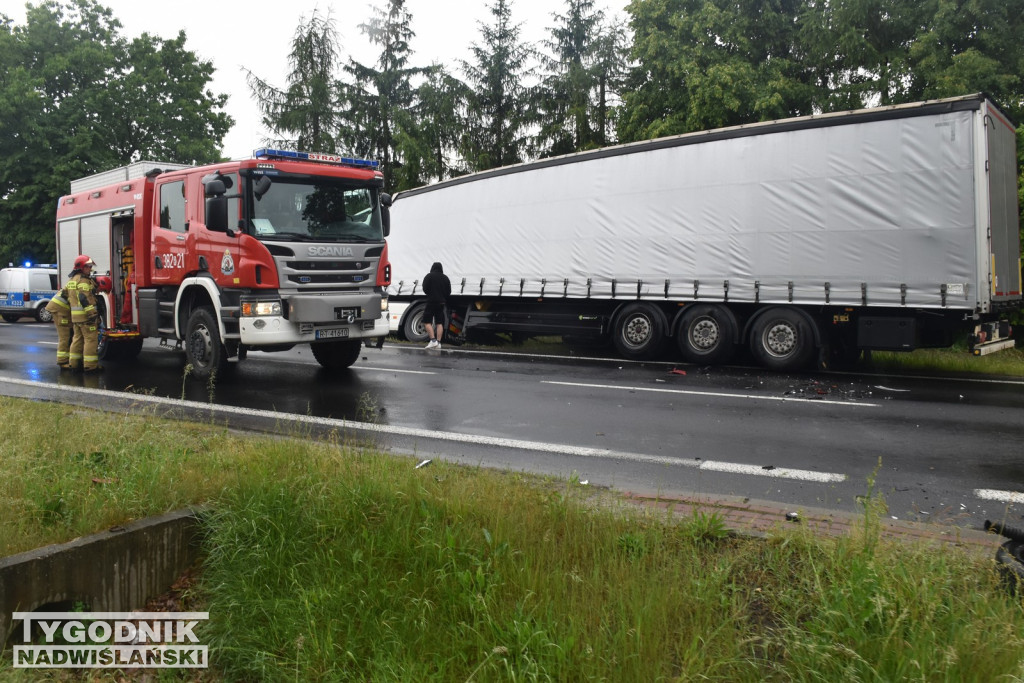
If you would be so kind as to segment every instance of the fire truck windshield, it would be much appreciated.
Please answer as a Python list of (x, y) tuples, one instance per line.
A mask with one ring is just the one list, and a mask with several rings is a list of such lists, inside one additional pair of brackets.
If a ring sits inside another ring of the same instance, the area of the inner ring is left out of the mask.
[(263, 195), (253, 194), (251, 218), (252, 234), (262, 240), (293, 240), (327, 242), (383, 242), (378, 194), (375, 189), (342, 183), (329, 178), (300, 178), (274, 177), (269, 189)]

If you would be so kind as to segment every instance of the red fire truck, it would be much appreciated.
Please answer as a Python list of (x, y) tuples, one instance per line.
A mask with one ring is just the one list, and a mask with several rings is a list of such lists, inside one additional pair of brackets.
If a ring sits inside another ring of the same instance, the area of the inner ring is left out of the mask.
[(75, 256), (85, 253), (97, 263), (93, 273), (108, 273), (111, 291), (101, 293), (101, 359), (135, 358), (147, 336), (183, 346), (192, 375), (206, 379), (232, 362), (244, 359), (248, 350), (279, 351), (308, 343), (318, 363), (330, 370), (349, 367), (358, 357), (363, 341), (388, 334), (386, 289), (391, 277), (387, 246), (390, 198), (383, 190), (383, 177), (376, 162), (327, 154), (260, 149), (250, 159), (197, 167), (141, 162), (71, 182), (71, 193), (59, 199), (56, 226), (58, 261), (62, 275), (69, 273)]

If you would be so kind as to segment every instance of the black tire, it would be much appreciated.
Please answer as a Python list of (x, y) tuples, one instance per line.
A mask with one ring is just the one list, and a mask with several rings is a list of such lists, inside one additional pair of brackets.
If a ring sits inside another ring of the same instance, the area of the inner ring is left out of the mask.
[(425, 304), (416, 304), (407, 311), (403, 320), (402, 329), (404, 338), (408, 341), (416, 343), (423, 343), (429, 338), (423, 323), (423, 316), (425, 309)]
[(736, 325), (729, 311), (719, 306), (703, 304), (697, 304), (687, 308), (679, 322), (676, 337), (679, 349), (685, 361), (701, 364), (716, 364), (728, 362), (733, 357), (735, 350)]
[(204, 306), (193, 310), (186, 324), (184, 343), (187, 361), (192, 368), (191, 374), (200, 379), (207, 379), (216, 373), (223, 371), (227, 366), (227, 353), (221, 339), (219, 330), (212, 307)]
[(362, 347), (361, 340), (338, 340), (325, 342), (312, 343), (311, 347), (313, 355), (320, 365), (329, 370), (338, 370), (350, 367), (359, 357)]
[(1021, 586), (1024, 581), (1024, 563), (1020, 562), (1024, 554), (1024, 542), (1012, 539), (1007, 541), (996, 550), (997, 569), (1007, 589), (1012, 593), (1019, 593)]
[(37, 308), (35, 312), (35, 318), (38, 322), (45, 323), (49, 323), (53, 321), (53, 314), (48, 310), (47, 310), (45, 305)]
[(612, 342), (619, 354), (631, 360), (647, 360), (656, 357), (663, 347), (666, 337), (667, 324), (660, 310), (651, 305), (643, 303), (634, 303), (624, 307), (615, 319), (612, 331)]
[(20, 315), (6, 314), (2, 314), (0, 317), (5, 321), (9, 323), (15, 323), (20, 319)]
[(756, 320), (751, 334), (750, 345), (753, 356), (759, 364), (768, 369), (782, 371), (794, 371), (806, 368), (810, 363), (815, 352), (813, 324), (807, 318), (795, 310), (776, 307), (768, 310)]

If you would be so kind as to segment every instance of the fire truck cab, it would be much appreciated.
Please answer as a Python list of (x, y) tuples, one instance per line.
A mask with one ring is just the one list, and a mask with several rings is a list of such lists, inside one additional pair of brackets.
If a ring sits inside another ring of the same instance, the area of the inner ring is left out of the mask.
[(95, 273), (109, 273), (113, 290), (104, 296), (102, 356), (111, 359), (137, 356), (146, 337), (172, 340), (183, 346), (191, 374), (204, 378), (245, 357), (248, 350), (278, 351), (309, 343), (316, 361), (328, 369), (348, 368), (358, 357), (363, 340), (388, 334), (386, 286), (391, 282), (387, 248), (389, 196), (383, 192), (383, 178), (375, 162), (326, 154), (260, 149), (249, 159), (194, 168), (143, 162), (71, 183), (72, 193), (60, 199), (57, 215), (58, 261), (63, 268), (82, 252), (96, 260)]

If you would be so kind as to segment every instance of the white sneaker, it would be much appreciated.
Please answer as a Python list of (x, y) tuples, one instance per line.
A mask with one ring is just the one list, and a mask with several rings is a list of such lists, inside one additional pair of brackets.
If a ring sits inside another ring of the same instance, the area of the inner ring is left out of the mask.
[(441, 347), (441, 345), (439, 341), (435, 340), (434, 344), (434, 348), (436, 349), (440, 349)]
[(435, 340), (431, 339), (426, 345), (425, 347), (426, 349), (430, 349), (434, 347), (435, 343), (436, 343)]

